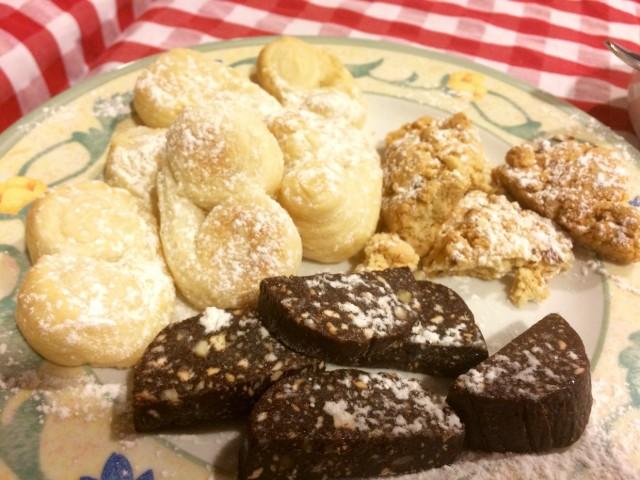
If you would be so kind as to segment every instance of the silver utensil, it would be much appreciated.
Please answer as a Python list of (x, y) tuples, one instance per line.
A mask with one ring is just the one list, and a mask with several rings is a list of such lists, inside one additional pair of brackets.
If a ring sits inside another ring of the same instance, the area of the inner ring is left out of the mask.
[(605, 40), (605, 45), (620, 59), (625, 63), (636, 70), (640, 71), (640, 54), (636, 53), (630, 51), (610, 40)]

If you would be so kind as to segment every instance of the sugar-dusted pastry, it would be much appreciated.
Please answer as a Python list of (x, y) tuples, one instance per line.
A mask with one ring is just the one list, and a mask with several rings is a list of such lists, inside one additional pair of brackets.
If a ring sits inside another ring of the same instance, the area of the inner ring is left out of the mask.
[(43, 255), (57, 253), (87, 256), (109, 261), (116, 261), (128, 256), (137, 259), (157, 259), (159, 255), (159, 243), (155, 220), (141, 201), (124, 189), (112, 187), (102, 181), (85, 181), (64, 185), (48, 191), (46, 195), (35, 202), (27, 217), (26, 230), (26, 242), (31, 259), (34, 263)]
[(288, 94), (302, 92), (308, 92), (320, 89), (336, 89), (354, 97), (359, 97), (359, 92), (349, 71), (336, 56), (322, 48), (318, 47), (299, 39), (290, 37), (281, 37), (266, 45), (260, 52), (256, 65), (256, 77), (262, 87), (281, 101), (285, 101)]
[(368, 271), (383, 270), (389, 268), (408, 267), (412, 270), (416, 270), (420, 259), (409, 243), (402, 240), (397, 234), (383, 233), (377, 233), (371, 237), (364, 247), (364, 261), (356, 267), (356, 271)]
[(255, 311), (226, 311), (209, 306), (202, 314), (167, 326), (151, 343), (134, 369), (133, 380), (133, 419), (137, 431), (152, 431), (171, 427), (204, 426), (231, 419), (243, 418), (268, 387), (280, 379), (297, 373), (304, 369), (312, 371), (323, 367), (322, 362), (290, 351), (274, 339), (261, 325)]
[(451, 387), (447, 400), (465, 424), (466, 432), (465, 444), (471, 449), (504, 452), (541, 452), (568, 446), (578, 440), (588, 424), (592, 403), (590, 365), (582, 340), (569, 324), (558, 314), (549, 314), (489, 358), (459, 377)]
[(283, 103), (286, 108), (311, 111), (330, 120), (336, 120), (345, 121), (358, 128), (362, 128), (365, 124), (367, 111), (363, 101), (360, 96), (355, 97), (337, 89), (319, 89), (308, 92), (294, 93), (287, 95), (286, 99)]
[(160, 160), (160, 155), (165, 143), (165, 129), (153, 129), (142, 126), (137, 126), (123, 131), (114, 133), (106, 161), (104, 172), (105, 181), (111, 186), (123, 188), (142, 200), (149, 209), (153, 209), (155, 198), (155, 188), (157, 171)]
[(191, 304), (201, 309), (211, 306), (223, 308), (237, 308), (253, 304), (257, 299), (259, 283), (263, 278), (295, 273), (301, 263), (302, 249), (300, 237), (291, 219), (278, 203), (262, 192), (232, 198), (217, 205), (207, 213), (180, 194), (178, 186), (170, 171), (165, 167), (158, 172), (158, 192), (160, 219), (160, 234), (166, 260), (179, 290)]
[(142, 71), (135, 84), (133, 103), (136, 111), (144, 123), (151, 127), (168, 127), (186, 107), (206, 105), (213, 97), (222, 92), (232, 92), (239, 97), (243, 97), (243, 103), (252, 105), (254, 111), (264, 115), (278, 111), (281, 107), (276, 100), (237, 71), (218, 62), (212, 58), (195, 50), (175, 49), (162, 54), (149, 66)]
[(440, 227), (449, 217), (455, 206), (466, 193), (473, 189), (488, 190), (488, 177), (485, 167), (484, 155), (478, 134), (471, 122), (463, 113), (458, 113), (445, 120), (436, 120), (425, 116), (388, 134), (382, 164), (384, 175), (382, 218), (387, 229), (411, 244), (420, 257), (430, 251), (437, 237)]
[(253, 112), (228, 101), (217, 101), (206, 107), (187, 108), (167, 130), (164, 155), (181, 192), (198, 206), (207, 210), (229, 198), (244, 194), (246, 190), (257, 188), (270, 195), (276, 192), (282, 179), (283, 169), (283, 156), (278, 143), (261, 118)]
[(125, 367), (132, 365), (139, 359), (147, 345), (170, 320), (175, 296), (172, 280), (166, 273), (161, 261), (141, 259), (111, 262), (86, 256), (56, 254), (43, 256), (29, 271), (17, 297), (16, 324), (31, 347), (49, 361), (66, 366), (89, 364), (94, 366)]
[(415, 379), (401, 378), (392, 373), (368, 373), (352, 369), (341, 369), (326, 372), (301, 374), (285, 378), (269, 389), (256, 404), (249, 419), (246, 438), (240, 454), (239, 480), (313, 480), (384, 477), (419, 471), (452, 463), (464, 446), (464, 426), (442, 398), (428, 391)]
[(492, 174), (497, 183), (525, 208), (531, 209), (556, 222), (568, 232), (577, 244), (593, 250), (607, 260), (625, 264), (640, 261), (640, 211), (627, 203), (629, 195), (626, 189), (627, 174), (622, 153), (611, 147), (599, 146), (568, 138), (552, 138), (514, 147), (507, 153), (505, 165), (496, 168)]
[(338, 120), (332, 121), (308, 111), (287, 111), (271, 120), (269, 127), (277, 139), (284, 154), (285, 171), (278, 198), (281, 204), (291, 216), (302, 237), (305, 258), (327, 263), (340, 262), (359, 252), (374, 232), (378, 221), (381, 197), (382, 174), (377, 153), (362, 131)]
[(573, 261), (572, 244), (570, 238), (549, 220), (531, 211), (521, 209), (517, 203), (511, 202), (502, 195), (487, 194), (480, 191), (471, 191), (460, 201), (442, 227), (438, 237), (428, 255), (423, 258), (423, 267), (428, 275), (466, 275), (486, 279), (497, 279), (509, 274), (516, 274), (509, 298), (519, 306), (531, 300), (542, 301), (548, 294), (547, 280), (568, 269)]

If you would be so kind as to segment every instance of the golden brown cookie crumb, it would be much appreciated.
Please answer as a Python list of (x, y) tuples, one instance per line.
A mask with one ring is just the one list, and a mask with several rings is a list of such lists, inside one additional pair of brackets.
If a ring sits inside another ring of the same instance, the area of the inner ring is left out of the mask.
[(627, 173), (623, 166), (623, 158), (620, 152), (612, 148), (565, 138), (553, 138), (513, 147), (506, 155), (506, 164), (493, 170), (493, 179), (524, 207), (529, 208), (553, 220), (566, 229), (578, 244), (593, 250), (605, 259), (620, 263), (628, 263), (640, 260), (640, 212), (626, 203), (628, 196), (625, 188)]
[(405, 242), (397, 234), (383, 233), (378, 233), (371, 237), (364, 248), (365, 260), (356, 267), (356, 271), (365, 271), (382, 270), (390, 268), (405, 267), (409, 267), (412, 271), (416, 269), (419, 261), (419, 257), (409, 243)]
[(446, 220), (457, 203), (467, 192), (474, 189), (489, 190), (488, 179), (485, 169), (484, 156), (478, 134), (467, 117), (462, 113), (458, 113), (445, 120), (436, 120), (425, 116), (388, 134), (383, 162), (384, 178), (382, 216), (388, 230), (397, 234), (414, 248), (419, 255), (424, 255), (430, 250), (442, 223)]

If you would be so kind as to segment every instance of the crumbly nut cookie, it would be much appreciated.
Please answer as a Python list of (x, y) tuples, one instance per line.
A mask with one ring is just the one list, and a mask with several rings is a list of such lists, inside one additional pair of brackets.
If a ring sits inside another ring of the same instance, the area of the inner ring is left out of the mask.
[(384, 270), (389, 268), (408, 267), (412, 270), (416, 270), (420, 259), (409, 243), (402, 240), (397, 234), (383, 233), (379, 233), (372, 236), (364, 247), (364, 261), (356, 267), (355, 271), (369, 271)]
[(507, 153), (506, 164), (493, 170), (493, 179), (522, 205), (552, 219), (569, 232), (576, 243), (593, 250), (607, 260), (625, 264), (640, 260), (640, 211), (626, 203), (628, 196), (625, 186), (627, 177), (622, 154), (615, 149), (567, 138), (557, 138), (514, 147)]
[(570, 238), (549, 220), (531, 211), (521, 209), (517, 203), (511, 202), (502, 195), (489, 195), (477, 190), (469, 193), (460, 201), (444, 224), (434, 245), (429, 254), (423, 258), (422, 266), (428, 275), (466, 275), (486, 279), (496, 279), (512, 273), (516, 274), (510, 297), (513, 302), (519, 305), (531, 300), (540, 300), (548, 295), (547, 281), (559, 273), (568, 269), (573, 261), (572, 244)]
[(449, 217), (455, 206), (466, 193), (473, 189), (489, 190), (483, 151), (478, 135), (471, 122), (462, 112), (444, 120), (436, 120), (425, 116), (387, 135), (385, 152), (382, 164), (384, 173), (382, 217), (387, 229), (397, 234), (411, 245), (420, 256), (428, 253), (436, 239), (440, 227)]

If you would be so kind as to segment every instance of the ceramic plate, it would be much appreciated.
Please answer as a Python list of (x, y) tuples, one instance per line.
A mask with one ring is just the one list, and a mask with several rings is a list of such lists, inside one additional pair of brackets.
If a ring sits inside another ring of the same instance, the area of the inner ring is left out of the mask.
[[(107, 369), (63, 368), (46, 363), (28, 347), (17, 330), (14, 322), (15, 294), (30, 263), (24, 249), (25, 206), (16, 214), (0, 214), (0, 479), (169, 479), (234, 478), (239, 432), (238, 425), (174, 435), (137, 436), (132, 432), (126, 408), (127, 372)], [(492, 471), (490, 478), (543, 478), (550, 471), (557, 478), (597, 477), (603, 472), (634, 473), (640, 465), (640, 450), (633, 448), (633, 439), (640, 434), (640, 324), (637, 317), (640, 268), (606, 265), (580, 252), (573, 270), (552, 280), (550, 296), (545, 302), (517, 309), (507, 301), (507, 282), (446, 278), (442, 281), (460, 293), (469, 304), (493, 352), (547, 313), (557, 312), (565, 316), (582, 337), (592, 362), (595, 404), (589, 429), (577, 444), (563, 452), (541, 456), (465, 455), (453, 468), (425, 473), (411, 478), (480, 478)], [(490, 164), (500, 164), (508, 147), (544, 134), (567, 132), (586, 139), (615, 144), (628, 152), (633, 195), (640, 193), (639, 154), (590, 116), (528, 85), (490, 69), (453, 56), (376, 41), (326, 38), (307, 38), (333, 51), (348, 67), (365, 93), (369, 109), (368, 127), (378, 144), (390, 130), (425, 113), (440, 118), (458, 110), (467, 112), (478, 126)], [(136, 75), (152, 59), (146, 59), (95, 77), (54, 98), (0, 136), (0, 179), (23, 175), (44, 181), (50, 187), (82, 178), (100, 177), (105, 153), (114, 129), (132, 121), (129, 106)], [(234, 66), (249, 75), (259, 49), (269, 38), (256, 38), (197, 46), (212, 59)], [(307, 262), (302, 271), (345, 270), (345, 264), (321, 267)], [(434, 388), (447, 388), (442, 382), (434, 382)]]

